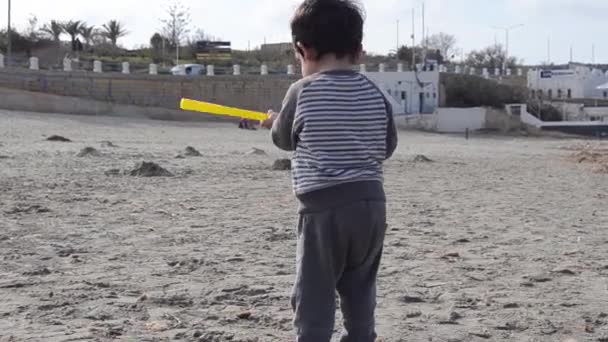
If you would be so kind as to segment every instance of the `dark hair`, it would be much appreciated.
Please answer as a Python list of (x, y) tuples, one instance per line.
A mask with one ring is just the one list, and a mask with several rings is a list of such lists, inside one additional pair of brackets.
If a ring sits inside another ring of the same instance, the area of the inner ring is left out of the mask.
[[(361, 50), (363, 35), (364, 13), (358, 3), (352, 0), (305, 0), (296, 11), (291, 23), (292, 34), (294, 45), (299, 43), (305, 47), (314, 49), (317, 53), (316, 60), (328, 54), (335, 54), (337, 58), (351, 57), (353, 61)], [(297, 52), (302, 53), (296, 45)]]

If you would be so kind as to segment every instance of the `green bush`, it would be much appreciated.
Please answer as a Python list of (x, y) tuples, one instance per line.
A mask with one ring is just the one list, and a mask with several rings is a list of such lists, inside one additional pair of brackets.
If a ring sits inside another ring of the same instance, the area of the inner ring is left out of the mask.
[(453, 74), (441, 74), (441, 78), (440, 82), (444, 90), (444, 105), (448, 107), (478, 107), (482, 106), (498, 108), (502, 108), (505, 104), (514, 103), (526, 103), (527, 92), (525, 88), (511, 86), (497, 83), (496, 81), (485, 79), (477, 76)]
[[(558, 109), (553, 106), (549, 104), (544, 103), (541, 105), (538, 100), (530, 99), (527, 104), (528, 112), (543, 121), (563, 121), (562, 114)], [(539, 107), (541, 109), (539, 112)]]

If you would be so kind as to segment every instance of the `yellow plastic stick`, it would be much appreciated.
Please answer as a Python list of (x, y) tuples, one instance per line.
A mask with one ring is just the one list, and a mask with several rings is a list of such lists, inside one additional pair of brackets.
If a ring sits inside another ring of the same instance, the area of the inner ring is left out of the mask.
[(180, 107), (183, 110), (205, 113), (214, 115), (235, 117), (252, 120), (261, 121), (268, 119), (268, 114), (236, 108), (228, 107), (210, 103), (193, 100), (185, 98), (181, 100)]

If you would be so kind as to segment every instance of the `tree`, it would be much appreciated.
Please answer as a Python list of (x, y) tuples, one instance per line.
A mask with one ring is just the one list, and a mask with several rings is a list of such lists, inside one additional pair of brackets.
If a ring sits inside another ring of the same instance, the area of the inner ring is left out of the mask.
[(56, 43), (60, 43), (61, 36), (65, 31), (64, 32), (64, 27), (60, 22), (53, 20), (51, 22), (45, 25), (44, 25), (40, 31), (50, 36)]
[(89, 48), (94, 36), (95, 32), (95, 27), (93, 26), (87, 26), (86, 24), (82, 24), (80, 28), (80, 35), (81, 35), (83, 39), (85, 44), (85, 48), (87, 49)]
[(412, 60), (412, 55), (415, 55), (415, 63), (420, 63), (421, 61), (420, 55), (419, 52), (420, 49), (416, 47), (412, 48), (404, 45), (399, 48), (397, 52), (397, 56), (398, 60), (411, 64)]
[(150, 44), (152, 52), (152, 57), (154, 61), (154, 62), (158, 62), (162, 60), (164, 57), (164, 50), (163, 52), (164, 45), (165, 41), (166, 43), (166, 38), (164, 37), (159, 33), (155, 33), (151, 38), (150, 40)]
[(150, 46), (151, 46), (153, 50), (161, 50), (162, 48), (163, 40), (165, 40), (165, 39), (161, 34), (157, 33), (156, 33), (151, 37), (150, 42)]
[[(466, 60), (466, 64), (472, 67), (479, 68), (487, 68), (490, 70), (494, 70), (496, 68), (502, 69), (505, 62), (506, 54), (502, 46), (500, 45), (492, 45), (482, 50), (474, 51), (470, 52)], [(517, 63), (517, 58), (513, 57), (509, 57), (506, 62), (507, 68), (512, 68), (516, 67)]]
[(442, 32), (430, 36), (427, 39), (427, 44), (429, 49), (434, 50), (438, 50), (443, 58), (448, 61), (452, 59), (452, 55), (454, 51), (456, 43), (456, 40), (455, 36)]
[(72, 51), (76, 51), (77, 49), (77, 45), (76, 41), (77, 37), (80, 33), (81, 29), (81, 26), (84, 24), (80, 21), (69, 21), (63, 24), (64, 30), (71, 38), (71, 43)]
[(37, 41), (39, 37), (38, 24), (38, 19), (35, 15), (31, 14), (30, 15), (28, 19), (28, 25), (25, 34), (29, 39), (33, 41)]
[(110, 40), (113, 46), (116, 47), (118, 39), (127, 35), (128, 33), (124, 28), (121, 23), (115, 20), (112, 20), (107, 23), (103, 25), (103, 33), (106, 38)]
[(171, 45), (176, 48), (176, 64), (179, 64), (179, 49), (182, 42), (189, 32), (189, 26), (191, 23), (191, 19), (189, 13), (189, 8), (183, 6), (179, 0), (173, 0), (166, 9), (166, 17), (159, 20), (163, 24), (162, 31), (163, 36), (167, 37)]
[(443, 55), (440, 50), (428, 50), (426, 56), (427, 60), (433, 60), (437, 61), (438, 64), (441, 65), (444, 63), (445, 59)]

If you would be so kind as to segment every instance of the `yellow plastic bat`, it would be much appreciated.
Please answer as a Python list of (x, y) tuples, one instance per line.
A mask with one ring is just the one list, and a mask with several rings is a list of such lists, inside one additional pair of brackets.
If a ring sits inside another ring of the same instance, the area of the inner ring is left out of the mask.
[(268, 119), (269, 115), (265, 113), (230, 107), (199, 101), (184, 98), (181, 100), (180, 107), (183, 110), (205, 113), (214, 115), (235, 117), (252, 120), (261, 121)]

